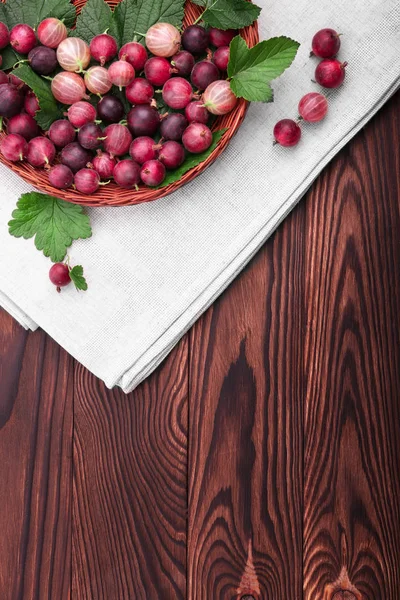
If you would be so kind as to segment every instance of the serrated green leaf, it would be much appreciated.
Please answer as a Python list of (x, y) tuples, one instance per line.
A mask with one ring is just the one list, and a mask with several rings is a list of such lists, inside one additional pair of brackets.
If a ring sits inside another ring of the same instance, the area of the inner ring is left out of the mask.
[(12, 72), (28, 85), (33, 90), (37, 97), (39, 102), (40, 108), (35, 117), (39, 125), (44, 131), (48, 130), (50, 126), (54, 121), (63, 117), (63, 110), (60, 105), (58, 105), (51, 91), (51, 87), (50, 82), (37, 75), (28, 65), (22, 65)]
[(95, 36), (105, 32), (110, 26), (113, 14), (108, 4), (103, 0), (88, 0), (77, 19), (76, 28), (74, 32), (74, 36), (81, 38), (89, 44)]
[(22, 194), (17, 203), (17, 207), (12, 214), (13, 219), (8, 224), (10, 233), (13, 237), (28, 239), (35, 236), (35, 244), (37, 249), (42, 251), (46, 257), (50, 257), (53, 262), (61, 262), (65, 257), (67, 250), (71, 245), (73, 240), (89, 238), (92, 234), (88, 216), (84, 214), (81, 206), (66, 202), (57, 198), (36, 192)]
[(210, 154), (214, 151), (227, 129), (222, 129), (224, 130), (217, 131), (213, 133), (213, 140), (212, 144), (209, 149), (204, 152), (200, 154), (191, 154), (186, 158), (184, 162), (179, 168), (172, 171), (168, 172), (167, 176), (163, 183), (159, 188), (161, 188), (171, 184), (180, 179), (187, 172), (191, 169), (197, 166), (206, 160)]
[(240, 29), (250, 25), (257, 20), (261, 12), (261, 8), (254, 4), (245, 0), (206, 0), (204, 3), (196, 2), (195, 3), (205, 7), (206, 9), (202, 15), (202, 19), (207, 25), (224, 30), (231, 29)]
[(1, 51), (1, 55), (3, 60), (1, 68), (2, 70), (6, 71), (13, 68), (16, 63), (20, 60), (27, 58), (23, 56), (16, 53), (11, 46), (8, 46)]
[(10, 28), (19, 23), (25, 23), (35, 27), (43, 20), (48, 17), (54, 17), (64, 21), (66, 27), (71, 27), (75, 20), (76, 14), (76, 10), (73, 4), (68, 0), (9, 0), (5, 5), (5, 12), (7, 24)]
[(69, 273), (70, 277), (76, 288), (78, 290), (87, 291), (88, 287), (85, 277), (83, 275), (83, 267), (79, 265), (72, 268)]
[(134, 40), (135, 36), (139, 42), (144, 42), (144, 37), (140, 34), (145, 34), (151, 26), (158, 22), (167, 22), (181, 28), (184, 15), (184, 0), (124, 0), (118, 4), (114, 11), (109, 33), (116, 38), (120, 46), (125, 44)]
[(299, 47), (299, 43), (287, 37), (274, 38), (264, 41), (249, 49), (244, 39), (237, 35), (230, 44), (230, 60), (228, 66), (228, 76), (231, 80), (231, 88), (237, 97), (244, 98), (249, 101), (257, 101), (268, 102), (273, 99), (273, 92), (269, 84), (274, 79), (281, 75), (292, 63)]

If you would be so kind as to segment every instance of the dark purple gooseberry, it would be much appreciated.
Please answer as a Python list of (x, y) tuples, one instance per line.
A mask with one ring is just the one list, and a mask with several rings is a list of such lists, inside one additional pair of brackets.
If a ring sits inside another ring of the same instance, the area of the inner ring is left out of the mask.
[(0, 71), (0, 85), (2, 85), (8, 83), (9, 81), (7, 74), (3, 71)]
[(164, 165), (168, 169), (175, 169), (179, 167), (184, 162), (185, 158), (185, 150), (182, 144), (175, 141), (168, 141), (163, 144), (159, 154), (159, 159)]
[(82, 147), (91, 150), (98, 149), (102, 144), (105, 138), (102, 130), (100, 126), (94, 123), (88, 123), (82, 127), (79, 131), (78, 136), (78, 140)]
[(23, 160), (26, 155), (28, 151), (28, 145), (25, 139), (21, 135), (17, 134), (11, 134), (4, 137), (2, 141), (0, 146), (0, 150), (3, 156), (8, 160), (12, 162), (18, 162)]
[(229, 46), (222, 46), (216, 50), (213, 57), (213, 61), (220, 71), (226, 72), (228, 67), (230, 56), (230, 50)]
[(48, 167), (54, 161), (56, 154), (56, 149), (52, 141), (45, 137), (41, 136), (32, 139), (28, 144), (28, 150), (26, 156), (28, 163), (34, 167), (40, 168), (41, 167)]
[(87, 168), (83, 168), (76, 173), (74, 179), (74, 183), (77, 189), (80, 193), (90, 195), (94, 193), (99, 189), (100, 181), (100, 177), (98, 173), (92, 169)]
[(60, 162), (66, 165), (75, 173), (83, 168), (85, 168), (87, 164), (91, 162), (93, 156), (92, 152), (88, 150), (83, 148), (78, 142), (72, 142), (65, 147), (61, 152), (60, 157)]
[(169, 140), (180, 141), (184, 132), (188, 125), (188, 121), (184, 115), (179, 113), (171, 113), (167, 117), (161, 121), (160, 131), (161, 135), (164, 140)]
[(192, 25), (186, 28), (182, 36), (182, 44), (184, 49), (194, 54), (200, 54), (206, 51), (208, 47), (209, 43), (209, 37), (207, 32), (205, 28), (199, 25)]
[(150, 104), (154, 96), (154, 89), (152, 85), (146, 79), (142, 78), (136, 78), (132, 83), (127, 86), (125, 91), (127, 100), (133, 105), (146, 104)]
[(211, 27), (208, 32), (209, 34), (209, 40), (212, 45), (218, 48), (224, 46), (229, 46), (231, 41), (237, 34), (237, 30), (222, 30), (215, 28)]
[(58, 189), (65, 189), (70, 188), (74, 181), (74, 176), (70, 168), (65, 165), (61, 164), (55, 166), (50, 170), (49, 175), (49, 181), (52, 186)]
[(171, 65), (177, 69), (177, 74), (181, 76), (189, 76), (194, 66), (195, 62), (194, 56), (189, 52), (185, 50), (179, 52), (173, 56), (171, 61)]
[(207, 124), (210, 117), (210, 113), (204, 105), (203, 101), (196, 100), (188, 104), (185, 110), (185, 114), (186, 118), (189, 123), (196, 122)]
[(156, 109), (148, 105), (139, 105), (133, 108), (132, 108), (127, 117), (129, 129), (134, 137), (145, 136), (153, 137), (158, 130), (160, 123), (160, 115)]
[(133, 140), (129, 151), (130, 155), (134, 161), (141, 165), (150, 160), (156, 159), (158, 156), (158, 147), (155, 141), (150, 137), (146, 136), (142, 136)]
[(8, 28), (4, 23), (0, 22), (0, 49), (4, 49), (10, 42), (10, 34)]
[(16, 88), (10, 84), (4, 84), (0, 86), (0, 116), (3, 117), (10, 118), (21, 112), (22, 107), (24, 102), (24, 97), (22, 93)]
[(166, 169), (163, 163), (158, 160), (153, 160), (145, 162), (141, 169), (140, 175), (143, 182), (146, 185), (153, 187), (159, 186), (164, 180), (166, 176)]
[(49, 75), (54, 72), (58, 65), (56, 53), (54, 49), (43, 46), (39, 46), (30, 51), (28, 55), (28, 59), (31, 67), (34, 71), (40, 75)]
[(121, 101), (116, 97), (112, 95), (108, 95), (103, 97), (100, 101), (97, 106), (97, 112), (99, 119), (108, 123), (117, 123), (123, 119), (125, 112), (124, 107)]
[(49, 131), (49, 137), (52, 142), (59, 148), (63, 148), (74, 141), (76, 137), (76, 133), (74, 128), (72, 124), (67, 120), (61, 120), (56, 121), (51, 124)]
[(12, 29), (10, 33), (10, 42), (12, 47), (20, 54), (26, 55), (37, 45), (37, 41), (35, 33), (33, 29), (29, 25), (25, 24), (16, 24)]
[(35, 119), (27, 114), (23, 113), (16, 115), (10, 119), (7, 124), (7, 132), (10, 134), (18, 134), (28, 141), (39, 135), (39, 128)]
[(194, 87), (202, 91), (203, 91), (212, 83), (220, 78), (220, 73), (216, 65), (210, 61), (206, 60), (197, 63), (194, 67), (191, 74), (191, 81)]
[(28, 93), (25, 98), (24, 103), (24, 108), (27, 113), (31, 116), (34, 117), (40, 108), (38, 100), (36, 96), (33, 92), (28, 92)]
[(126, 159), (119, 162), (116, 166), (113, 174), (115, 182), (120, 186), (125, 189), (132, 189), (137, 187), (141, 180), (140, 175), (141, 168), (139, 164), (134, 161), (129, 159)]
[(102, 179), (110, 179), (113, 175), (114, 170), (117, 163), (116, 159), (106, 152), (102, 152), (101, 150), (97, 150), (97, 156), (92, 160), (93, 167), (99, 174)]

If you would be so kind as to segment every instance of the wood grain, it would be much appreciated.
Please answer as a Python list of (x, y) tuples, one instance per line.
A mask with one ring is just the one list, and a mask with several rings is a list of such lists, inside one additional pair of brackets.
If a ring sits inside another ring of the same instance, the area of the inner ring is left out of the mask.
[(390, 104), (322, 176), (310, 196), (307, 210), (306, 267), (308, 278), (306, 291), (307, 323), (305, 343), (307, 386), (305, 410), (305, 445), (304, 586), (306, 600), (313, 600), (322, 596), (327, 599), (399, 600), (400, 591), (400, 332), (400, 208), (399, 204), (400, 182), (399, 120), (400, 95)]
[(399, 600), (400, 596), (400, 133), (400, 97), (398, 93), (365, 130), (333, 161), (304, 200), (222, 298), (204, 315), (159, 369), (133, 394), (126, 396), (117, 389), (111, 391), (74, 361), (42, 332), (28, 334), (0, 310), (0, 600), (356, 600)]
[(189, 431), (189, 487), (188, 598), (194, 600), (243, 598), (247, 595), (254, 599), (296, 600), (302, 597), (302, 396), (303, 384), (302, 371), (298, 367), (302, 360), (301, 329), (304, 270), (303, 249), (304, 214), (298, 209), (266, 246), (251, 266), (193, 329), (191, 335)]
[(52, 599), (63, 600), (69, 597), (71, 572), (72, 427), (72, 359), (41, 331), (29, 335), (6, 314), (0, 310), (0, 471), (1, 475), (0, 488), (0, 600), (35, 600)]
[(188, 347), (187, 340), (183, 340), (170, 356), (159, 373), (151, 377), (135, 392), (127, 396), (117, 389), (110, 391), (84, 368), (77, 364), (76, 374), (74, 425), (73, 598), (81, 600), (126, 600), (186, 599), (187, 468), (187, 361)]

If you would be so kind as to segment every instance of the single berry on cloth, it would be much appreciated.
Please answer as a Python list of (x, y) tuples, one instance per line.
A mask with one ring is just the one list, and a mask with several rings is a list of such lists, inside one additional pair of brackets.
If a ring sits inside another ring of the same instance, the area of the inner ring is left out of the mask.
[(284, 147), (291, 147), (296, 146), (299, 142), (301, 138), (301, 129), (295, 121), (291, 119), (283, 119), (276, 124), (274, 128), (274, 132), (275, 142), (280, 145)]

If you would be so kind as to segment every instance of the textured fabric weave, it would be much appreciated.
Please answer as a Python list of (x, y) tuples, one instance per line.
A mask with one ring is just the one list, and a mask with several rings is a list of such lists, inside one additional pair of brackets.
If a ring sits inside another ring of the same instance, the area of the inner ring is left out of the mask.
[[(109, 386), (119, 385), (126, 391), (132, 390), (158, 365), (193, 323), (235, 277), (305, 193), (319, 173), (333, 157), (377, 111), (400, 85), (400, 5), (398, 0), (335, 0), (257, 0), (263, 8), (260, 24), (261, 38), (287, 34), (303, 44), (294, 64), (274, 85), (275, 104), (252, 105), (243, 125), (227, 150), (205, 173), (173, 195), (156, 202), (136, 207), (90, 209), (93, 237), (89, 240), (74, 243), (70, 253), (72, 264), (84, 264), (89, 286), (89, 292), (78, 294), (71, 286), (57, 296), (47, 277), (50, 262), (33, 248), (33, 241), (15, 239), (8, 235), (7, 223), (19, 195), (30, 187), (4, 167), (0, 165), (0, 304), (27, 328), (42, 327), (62, 346)], [(285, 117), (296, 117), (298, 101), (303, 94), (318, 89), (311, 81), (317, 61), (309, 58), (310, 43), (314, 32), (328, 25), (343, 33), (340, 58), (349, 62), (345, 86), (329, 94), (330, 111), (328, 118), (319, 125), (303, 125), (303, 139), (297, 148), (288, 150), (272, 145), (272, 131), (275, 121)]]

